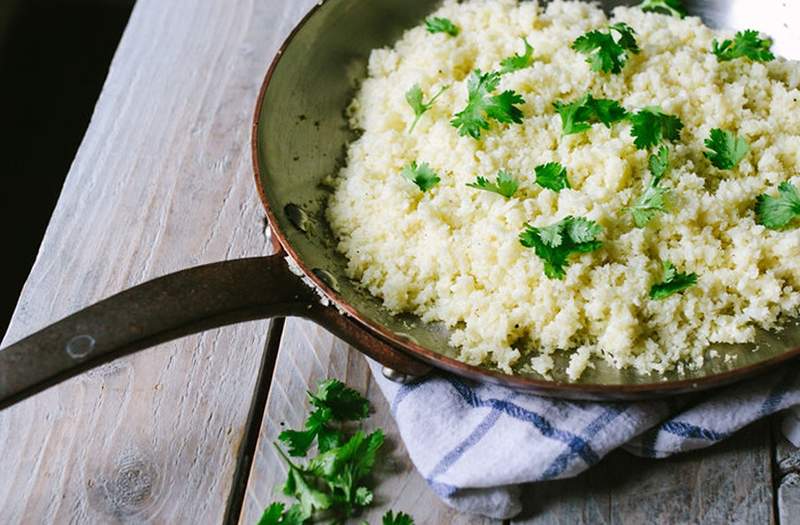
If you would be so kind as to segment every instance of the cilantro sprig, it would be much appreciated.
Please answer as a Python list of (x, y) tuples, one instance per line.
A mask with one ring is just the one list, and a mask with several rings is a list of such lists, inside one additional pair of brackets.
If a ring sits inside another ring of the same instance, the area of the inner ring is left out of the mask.
[(530, 67), (533, 62), (533, 47), (528, 42), (526, 38), (523, 38), (524, 48), (524, 52), (522, 55), (518, 54), (503, 59), (500, 64), (501, 68), (499, 69), (500, 74), (505, 74)]
[(669, 159), (669, 152), (666, 146), (661, 146), (657, 153), (650, 156), (648, 164), (651, 174), (651, 178), (644, 191), (637, 199), (630, 209), (636, 227), (643, 228), (657, 215), (666, 211), (666, 200), (670, 191), (660, 184), (662, 179), (668, 172), (670, 168)]
[(341, 439), (341, 433), (330, 425), (334, 422), (357, 421), (367, 417), (370, 403), (357, 392), (347, 387), (337, 379), (321, 382), (315, 395), (307, 391), (308, 398), (314, 409), (305, 421), (305, 430), (285, 430), (279, 436), (279, 440), (289, 448), (289, 455), (297, 457), (306, 455), (316, 437), (323, 452), (337, 445)]
[(670, 261), (663, 261), (663, 276), (662, 281), (654, 284), (651, 287), (649, 295), (651, 299), (660, 300), (679, 292), (683, 291), (697, 283), (698, 276), (694, 273), (679, 273)]
[(564, 166), (557, 162), (549, 162), (535, 167), (536, 183), (545, 188), (557, 192), (557, 193), (564, 189), (571, 189), (567, 174), (567, 170)]
[(583, 97), (568, 103), (557, 101), (552, 104), (562, 119), (562, 134), (566, 135), (584, 132), (591, 128), (594, 123), (601, 123), (608, 128), (614, 123), (625, 119), (629, 116), (627, 110), (616, 101), (609, 99), (597, 99), (587, 92)]
[[(369, 413), (369, 402), (358, 393), (337, 380), (332, 379), (320, 383), (316, 393), (308, 395), (314, 410), (309, 414), (303, 431), (283, 431), (278, 438), (288, 448), (292, 456), (306, 456), (316, 438), (318, 453), (304, 464), (299, 464), (292, 460), (276, 442), (274, 446), (288, 468), (287, 478), (283, 486), (283, 493), (297, 501), (287, 509), (285, 503), (274, 503), (267, 507), (257, 525), (305, 525), (318, 517), (334, 523), (342, 523), (360, 509), (370, 505), (374, 498), (372, 491), (363, 483), (375, 465), (378, 452), (384, 441), (384, 434), (380, 429), (368, 434), (358, 429), (348, 437), (340, 423), (364, 419)], [(384, 515), (384, 523), (407, 525), (414, 524), (410, 517), (402, 513), (395, 515), (390, 511)]]
[(603, 228), (595, 222), (581, 217), (568, 216), (560, 222), (541, 228), (537, 228), (526, 224), (525, 229), (520, 235), (520, 243), (527, 248), (533, 248), (537, 256), (543, 261), (545, 274), (549, 279), (562, 279), (566, 276), (565, 268), (568, 264), (568, 257), (574, 253), (588, 253), (599, 249), (602, 245), (602, 241), (597, 240)]
[(402, 512), (398, 512), (395, 516), (392, 511), (388, 511), (382, 518), (382, 525), (414, 525), (414, 521), (409, 515)]
[(665, 114), (660, 107), (655, 106), (651, 106), (643, 109), (629, 117), (632, 123), (631, 134), (635, 139), (634, 143), (638, 149), (646, 149), (659, 144), (665, 140), (676, 142), (680, 137), (680, 133), (684, 126), (680, 119), (677, 116)]
[(504, 170), (500, 170), (497, 175), (495, 183), (491, 183), (487, 178), (478, 176), (474, 183), (468, 183), (467, 186), (472, 188), (496, 193), (507, 198), (511, 198), (515, 194), (519, 187), (518, 181), (509, 173)]
[(428, 163), (424, 162), (418, 165), (415, 160), (404, 166), (401, 175), (408, 180), (413, 183), (423, 192), (425, 192), (436, 186), (441, 180), (439, 176), (432, 169)]
[[(587, 55), (586, 62), (590, 65), (592, 70), (616, 74), (620, 73), (628, 60), (628, 53), (638, 54), (640, 50), (636, 41), (636, 32), (623, 21), (609, 26), (608, 33), (597, 30), (590, 31), (579, 37), (572, 43), (572, 49)], [(617, 33), (619, 37), (615, 39), (613, 33)]]
[(756, 202), (756, 212), (757, 222), (770, 229), (777, 230), (784, 229), (793, 222), (797, 223), (797, 221), (800, 217), (800, 190), (795, 186), (787, 182), (782, 182), (778, 188), (778, 196), (774, 197), (764, 194), (758, 196)]
[(644, 11), (664, 11), (671, 15), (679, 18), (683, 18), (688, 14), (686, 9), (683, 5), (681, 0), (644, 0), (639, 7)]
[(772, 40), (768, 38), (762, 39), (758, 31), (752, 30), (738, 31), (733, 40), (726, 39), (719, 43), (715, 38), (712, 43), (712, 51), (717, 57), (720, 62), (730, 61), (739, 58), (746, 57), (753, 61), (766, 62), (774, 60), (775, 56), (771, 51)]
[(704, 154), (716, 168), (726, 170), (735, 168), (746, 155), (749, 150), (749, 145), (746, 141), (730, 131), (715, 128), (711, 130), (709, 138), (705, 140), (704, 144), (709, 149)]
[(460, 136), (470, 136), (476, 139), (480, 139), (482, 130), (489, 130), (489, 118), (501, 123), (522, 123), (523, 113), (516, 105), (524, 103), (524, 99), (517, 93), (512, 90), (507, 90), (497, 95), (491, 95), (498, 87), (501, 77), (500, 72), (492, 72), (482, 73), (480, 69), (475, 69), (468, 80), (468, 105), (451, 120), (451, 124), (457, 128)]
[(459, 28), (449, 19), (442, 17), (430, 17), (425, 20), (426, 29), (430, 33), (445, 33), (455, 38), (460, 32)]
[(415, 113), (415, 117), (409, 130), (410, 134), (414, 129), (418, 122), (424, 114), (432, 108), (435, 102), (450, 86), (448, 85), (441, 87), (439, 91), (427, 102), (423, 102), (423, 93), (419, 84), (414, 84), (405, 94), (405, 99), (414, 112)]

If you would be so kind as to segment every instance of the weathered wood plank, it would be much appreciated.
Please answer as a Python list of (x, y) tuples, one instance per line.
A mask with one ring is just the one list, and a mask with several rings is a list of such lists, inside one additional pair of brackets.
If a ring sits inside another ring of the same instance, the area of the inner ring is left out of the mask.
[(671, 523), (693, 524), (707, 523), (744, 524), (773, 522), (770, 423), (763, 421), (751, 426), (719, 446), (666, 459), (646, 459), (635, 457), (623, 451), (614, 452), (593, 468), (575, 479), (550, 482), (531, 486), (525, 491), (524, 516), (511, 523), (528, 525), (573, 524)]
[[(64, 186), (63, 193), (5, 339), (7, 344), (81, 307), (132, 284), (191, 265), (267, 252), (261, 209), (253, 187), (249, 151), (250, 118), (265, 67), (294, 22), (309, 3), (274, 0), (139, 0), (118, 50), (90, 126)], [(0, 414), (0, 444), (5, 462), (0, 477), (0, 513), (3, 523), (220, 523), (228, 495), (268, 325), (262, 322), (214, 331), (166, 345), (111, 364), (52, 389)]]
[[(776, 447), (775, 451), (776, 467), (777, 471), (775, 476), (778, 522), (782, 525), (793, 525), (800, 524), (800, 450), (790, 443), (784, 436), (781, 429), (783, 414), (779, 414), (775, 419), (774, 431)], [(795, 413), (789, 417), (798, 417)]]
[(403, 511), (413, 515), (417, 524), (477, 524), (500, 523), (471, 516), (460, 515), (445, 505), (436, 497), (413, 467), (401, 442), (387, 403), (371, 376), (365, 359), (346, 344), (312, 323), (296, 319), (288, 319), (286, 324), (261, 432), (261, 438), (255, 457), (240, 523), (244, 525), (252, 525), (257, 521), (266, 506), (273, 501), (289, 501), (278, 492), (285, 479), (286, 470), (272, 445), (283, 428), (300, 428), (310, 408), (305, 396), (306, 390), (313, 390), (321, 379), (338, 378), (366, 395), (374, 407), (374, 413), (365, 421), (365, 429), (383, 428), (387, 435), (387, 453), (375, 478), (376, 503), (371, 511), (362, 517), (370, 523), (380, 523), (380, 517), (387, 510)]

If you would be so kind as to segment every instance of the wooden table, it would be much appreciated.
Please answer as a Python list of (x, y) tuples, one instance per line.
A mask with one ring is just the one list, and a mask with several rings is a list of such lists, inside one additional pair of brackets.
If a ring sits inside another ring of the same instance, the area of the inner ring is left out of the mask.
[[(410, 464), (384, 401), (371, 379), (362, 356), (309, 322), (290, 320), (239, 325), (168, 343), (107, 365), (51, 389), (0, 414), (0, 447), (3, 459), (0, 488), (0, 523), (255, 523), (265, 505), (274, 500), (285, 471), (270, 445), (283, 425), (300, 426), (307, 408), (303, 392), (321, 378), (337, 377), (368, 395), (377, 410), (366, 424), (386, 427), (393, 449), (376, 486), (378, 506), (365, 517), (373, 524), (387, 507), (412, 513), (419, 523), (485, 523), (491, 521), (458, 514), (439, 502)], [(81, 307), (143, 280), (200, 263), (270, 252), (269, 236), (252, 181), (249, 142), (251, 112), (263, 74), (277, 47), (314, 0), (139, 0), (115, 57), (90, 126), (73, 165), (4, 343), (9, 343)], [(800, 523), (800, 456), (784, 442), (774, 422), (759, 422), (717, 448), (668, 460), (641, 460), (618, 451), (578, 479), (539, 484), (525, 489), (525, 516), (513, 523)]]

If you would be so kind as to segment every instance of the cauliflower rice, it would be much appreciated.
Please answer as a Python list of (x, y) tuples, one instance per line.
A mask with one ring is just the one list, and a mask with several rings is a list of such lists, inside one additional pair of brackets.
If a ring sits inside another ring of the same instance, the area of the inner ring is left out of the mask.
[[(753, 208), (757, 194), (772, 193), (781, 181), (800, 184), (800, 64), (780, 58), (765, 64), (740, 59), (721, 64), (711, 52), (712, 40), (733, 36), (708, 29), (697, 17), (681, 19), (631, 8), (616, 8), (610, 21), (624, 21), (636, 30), (641, 53), (631, 56), (620, 75), (596, 73), (570, 45), (581, 34), (610, 24), (602, 10), (588, 3), (555, 1), (545, 6), (513, 0), (447, 0), (434, 16), (448, 17), (461, 29), (458, 37), (428, 33), (422, 25), (407, 31), (394, 47), (372, 51), (367, 75), (349, 109), (351, 127), (364, 133), (349, 146), (346, 165), (339, 175), (326, 213), (348, 263), (348, 273), (394, 312), (412, 312), (426, 321), (441, 321), (451, 328), (451, 343), (466, 363), (493, 365), (509, 373), (523, 365), (546, 375), (552, 368), (554, 351), (570, 352), (569, 377), (576, 380), (593, 358), (646, 373), (701, 366), (704, 360), (722, 357), (705, 349), (712, 343), (751, 343), (757, 327), (774, 329), (782, 319), (797, 315), (800, 304), (800, 230), (771, 231), (756, 223)], [(589, 91), (596, 97), (616, 99), (631, 111), (656, 104), (685, 123), (680, 141), (671, 146), (672, 172), (663, 182), (671, 191), (671, 207), (643, 229), (635, 228), (627, 209), (641, 192), (646, 181), (648, 152), (635, 148), (628, 123), (594, 126), (586, 133), (563, 136), (553, 101), (573, 101)], [(528, 68), (504, 75), (498, 90), (513, 89), (524, 97), (522, 125), (493, 123), (479, 140), (460, 136), (449, 120), (466, 105), (466, 79), (473, 70), (494, 71), (502, 59), (521, 52), (523, 36), (534, 46), (534, 63)], [(587, 217), (603, 226), (603, 248), (592, 253), (571, 255), (565, 280), (548, 279), (535, 252), (521, 245), (518, 238), (526, 222), (541, 228), (571, 215)], [(750, 151), (734, 170), (718, 171), (704, 156), (704, 142), (712, 128), (730, 129), (750, 143)], [(649, 299), (649, 287), (662, 278), (661, 260), (671, 260), (680, 271), (698, 273), (698, 285), (660, 301)], [(480, 176), (493, 180), (499, 169), (510, 171), (520, 182), (520, 190), (511, 200), (465, 186)], [(534, 167), (554, 160), (566, 166), (573, 189), (554, 193), (535, 184)], [(451, 85), (409, 134), (414, 114), (404, 98), (406, 90), (418, 83), (427, 97), (444, 85)], [(399, 174), (407, 162), (428, 162), (443, 180), (425, 194)]]

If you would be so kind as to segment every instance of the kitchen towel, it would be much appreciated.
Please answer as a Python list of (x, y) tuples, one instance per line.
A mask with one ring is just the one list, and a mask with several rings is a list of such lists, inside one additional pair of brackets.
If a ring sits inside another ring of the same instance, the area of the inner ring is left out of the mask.
[[(790, 407), (800, 405), (800, 365), (794, 362), (781, 366), (779, 371), (717, 390), (662, 400), (635, 402), (585, 402), (560, 400), (520, 393), (503, 387), (475, 383), (446, 374), (433, 375), (411, 385), (399, 385), (384, 378), (379, 364), (370, 362), (374, 377), (388, 401), (411, 459), (434, 492), (450, 505), (461, 511), (502, 519), (513, 517), (521, 510), (518, 485), (525, 483), (571, 477), (589, 468), (614, 449), (621, 447), (637, 455), (660, 458), (718, 443), (753, 421)], [(800, 440), (800, 420), (796, 409), (787, 413), (782, 430), (790, 440)]]

